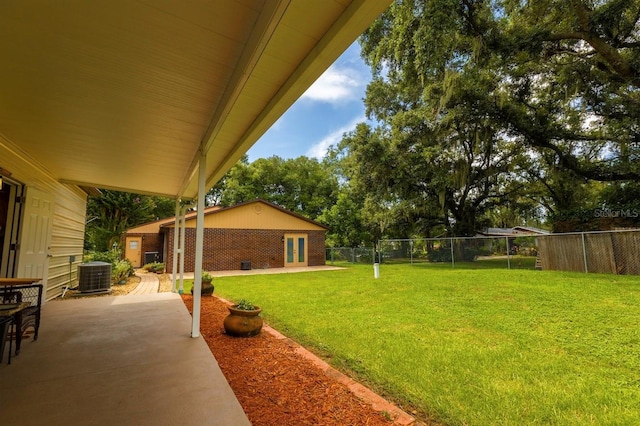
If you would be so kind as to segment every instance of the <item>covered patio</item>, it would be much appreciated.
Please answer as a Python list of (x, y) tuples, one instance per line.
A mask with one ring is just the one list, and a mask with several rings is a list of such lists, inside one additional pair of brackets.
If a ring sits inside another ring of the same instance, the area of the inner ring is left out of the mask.
[(7, 366), (7, 352), (0, 367), (0, 423), (27, 425), (118, 425), (249, 425), (248, 420), (202, 337), (194, 339), (189, 338), (191, 317), (180, 297), (174, 293), (158, 293), (149, 295), (87, 298), (49, 302), (44, 308), (40, 335), (37, 341), (24, 341), (21, 353)]
[[(85, 225), (87, 197), (105, 189), (169, 197), (175, 200), (175, 241), (187, 207), (197, 207), (194, 288), (201, 288), (204, 200), (207, 192), (389, 5), (392, 0), (129, 0), (78, 2), (6, 1), (0, 7), (0, 54), (4, 60), (0, 73), (0, 230), (0, 278), (36, 278), (43, 283), (45, 303), (38, 342), (25, 341), (20, 355), (9, 365), (0, 365), (0, 424), (123, 424), (240, 425), (248, 423), (199, 332), (200, 298), (197, 290), (192, 319), (176, 293), (65, 301), (52, 300), (78, 283), (77, 268), (82, 261)], [(177, 270), (177, 254), (185, 253), (184, 241), (175, 248), (173, 270)]]

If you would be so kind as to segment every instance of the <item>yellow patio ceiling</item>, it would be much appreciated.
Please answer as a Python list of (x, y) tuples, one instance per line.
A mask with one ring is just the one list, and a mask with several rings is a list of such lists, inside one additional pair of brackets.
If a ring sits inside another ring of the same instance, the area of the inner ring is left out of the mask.
[(28, 157), (60, 181), (73, 184), (187, 198), (197, 197), (197, 162), (201, 146), (207, 154), (207, 187), (215, 183), (392, 1), (388, 0), (301, 0), (279, 1), (239, 0), (93, 0), (89, 1), (11, 0), (0, 2), (0, 141)]

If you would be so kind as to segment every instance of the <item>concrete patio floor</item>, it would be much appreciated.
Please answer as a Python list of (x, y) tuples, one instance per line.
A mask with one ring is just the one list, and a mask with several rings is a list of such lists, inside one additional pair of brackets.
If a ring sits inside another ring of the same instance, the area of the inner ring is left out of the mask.
[(7, 347), (0, 369), (0, 425), (250, 425), (248, 420), (202, 337), (194, 339), (189, 336), (191, 318), (180, 297), (172, 292), (151, 294), (52, 301), (45, 304), (38, 341), (23, 341), (21, 353), (7, 366)]

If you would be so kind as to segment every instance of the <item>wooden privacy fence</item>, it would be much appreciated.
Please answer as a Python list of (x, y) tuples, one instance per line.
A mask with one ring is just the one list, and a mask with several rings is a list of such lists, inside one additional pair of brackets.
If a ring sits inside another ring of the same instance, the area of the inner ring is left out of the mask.
[(625, 231), (613, 231), (561, 234), (553, 234), (536, 237), (541, 266), (543, 270), (560, 270), (584, 272), (621, 274), (632, 275), (640, 275), (640, 230), (627, 230)]

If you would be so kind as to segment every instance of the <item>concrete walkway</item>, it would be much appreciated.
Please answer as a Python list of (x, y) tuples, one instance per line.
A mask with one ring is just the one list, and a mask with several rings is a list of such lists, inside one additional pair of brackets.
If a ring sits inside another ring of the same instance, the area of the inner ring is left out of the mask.
[(140, 277), (141, 280), (137, 287), (127, 295), (135, 295), (154, 294), (159, 292), (159, 280), (156, 274), (150, 273), (136, 273), (136, 277)]

